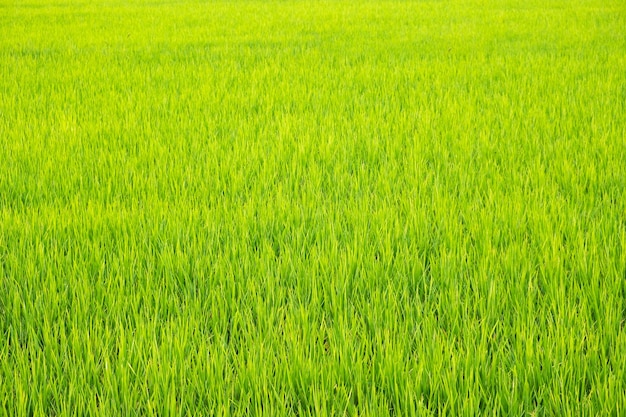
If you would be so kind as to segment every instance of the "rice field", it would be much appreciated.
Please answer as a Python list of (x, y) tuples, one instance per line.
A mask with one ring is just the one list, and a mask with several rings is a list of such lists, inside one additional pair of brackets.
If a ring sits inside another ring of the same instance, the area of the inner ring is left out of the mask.
[(625, 415), (626, 405), (626, 4), (621, 0), (321, 0), (250, 1), (150, 0), (0, 0), (0, 416), (456, 416)]

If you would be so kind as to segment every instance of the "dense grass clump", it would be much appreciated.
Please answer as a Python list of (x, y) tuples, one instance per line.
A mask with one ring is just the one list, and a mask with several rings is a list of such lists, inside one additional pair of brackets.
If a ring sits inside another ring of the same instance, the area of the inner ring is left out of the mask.
[(219, 415), (621, 415), (626, 410), (626, 8), (622, 0), (314, 1), (31, 1), (0, 4), (0, 415), (40, 416)]

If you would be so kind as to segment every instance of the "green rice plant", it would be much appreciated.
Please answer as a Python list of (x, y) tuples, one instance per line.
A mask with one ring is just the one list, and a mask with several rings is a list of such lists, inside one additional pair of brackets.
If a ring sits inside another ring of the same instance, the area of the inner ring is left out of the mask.
[(622, 415), (626, 406), (626, 219), (626, 7), (619, 0), (315, 1), (80, 1), (33, 0), (0, 3), (0, 406), (0, 415), (121, 415), (407, 415)]

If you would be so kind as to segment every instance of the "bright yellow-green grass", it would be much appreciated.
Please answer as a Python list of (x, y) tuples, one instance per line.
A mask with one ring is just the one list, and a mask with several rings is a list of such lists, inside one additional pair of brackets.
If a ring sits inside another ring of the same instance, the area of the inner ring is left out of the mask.
[(626, 409), (626, 4), (621, 0), (314, 1), (0, 0), (0, 416), (36, 416), (451, 415), (624, 415)]

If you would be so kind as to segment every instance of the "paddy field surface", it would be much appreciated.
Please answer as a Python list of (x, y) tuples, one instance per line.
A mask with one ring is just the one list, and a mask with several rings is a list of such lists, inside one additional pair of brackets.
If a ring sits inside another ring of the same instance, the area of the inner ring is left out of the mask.
[(0, 416), (326, 416), (623, 415), (626, 409), (626, 3), (620, 0), (294, 1), (0, 0)]

